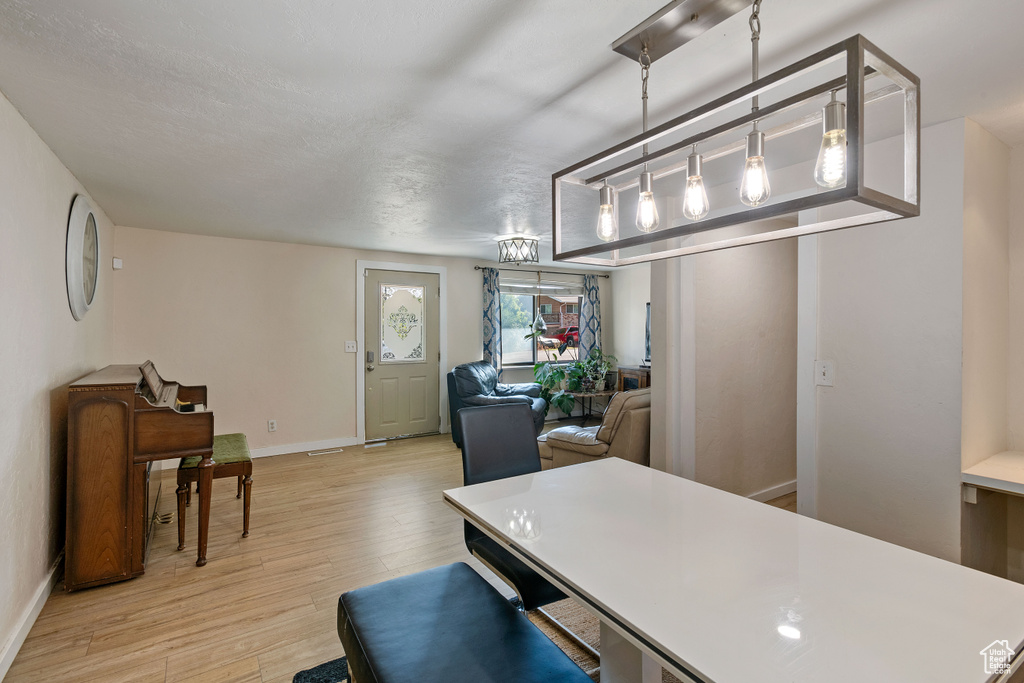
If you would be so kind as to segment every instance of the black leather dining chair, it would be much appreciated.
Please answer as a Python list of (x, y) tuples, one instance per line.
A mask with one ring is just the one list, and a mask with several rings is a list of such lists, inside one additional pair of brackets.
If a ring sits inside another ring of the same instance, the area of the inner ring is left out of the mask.
[[(461, 424), (464, 486), (540, 471), (541, 465), (531, 409), (528, 404), (502, 404), (488, 406), (464, 408), (458, 412), (457, 418)], [(465, 542), (470, 552), (514, 589), (520, 600), (523, 611), (531, 611), (549, 603), (567, 598), (564, 594), (503, 547), (466, 520), (464, 528)]]

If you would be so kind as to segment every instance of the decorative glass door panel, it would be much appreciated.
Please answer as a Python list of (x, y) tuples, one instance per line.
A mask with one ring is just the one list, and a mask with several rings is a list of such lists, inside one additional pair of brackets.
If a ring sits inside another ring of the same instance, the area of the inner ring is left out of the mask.
[(424, 344), (426, 336), (426, 310), (423, 287), (404, 285), (381, 283), (379, 287), (380, 297), (380, 363), (424, 363)]

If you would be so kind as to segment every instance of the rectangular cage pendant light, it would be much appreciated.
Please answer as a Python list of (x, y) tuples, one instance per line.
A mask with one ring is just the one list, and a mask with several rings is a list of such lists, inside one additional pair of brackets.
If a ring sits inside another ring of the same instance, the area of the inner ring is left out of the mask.
[[(861, 36), (856, 35), (552, 175), (554, 260), (596, 265), (619, 266), (917, 216), (920, 212), (920, 129), (919, 78)], [(772, 190), (768, 200), (754, 207), (740, 201), (740, 182), (748, 156), (762, 152)], [(661, 221), (656, 232), (643, 232), (635, 226), (644, 164), (653, 177), (643, 178), (645, 189), (653, 193)], [(697, 180), (703, 184), (703, 216), (685, 189)], [(829, 177), (828, 162), (845, 163), (844, 174)], [(751, 147), (750, 134), (754, 126), (765, 135)], [(750, 109), (753, 97), (759, 98), (757, 110)]]

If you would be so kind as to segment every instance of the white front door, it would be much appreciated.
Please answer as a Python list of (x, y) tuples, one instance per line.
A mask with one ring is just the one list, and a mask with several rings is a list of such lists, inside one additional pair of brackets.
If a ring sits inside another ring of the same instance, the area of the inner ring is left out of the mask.
[(363, 362), (365, 389), (366, 441), (410, 435), (437, 433), (440, 427), (439, 398), (439, 315), (440, 299), (438, 274), (379, 270), (367, 270), (365, 277), (365, 355)]

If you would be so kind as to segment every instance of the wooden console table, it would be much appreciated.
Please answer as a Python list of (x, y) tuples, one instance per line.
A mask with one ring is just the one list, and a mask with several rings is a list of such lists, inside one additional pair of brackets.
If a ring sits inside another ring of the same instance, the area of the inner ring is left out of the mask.
[(651, 368), (648, 366), (618, 366), (618, 382), (617, 389), (621, 391), (646, 388), (650, 386), (650, 374)]

